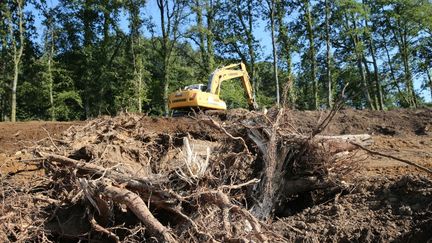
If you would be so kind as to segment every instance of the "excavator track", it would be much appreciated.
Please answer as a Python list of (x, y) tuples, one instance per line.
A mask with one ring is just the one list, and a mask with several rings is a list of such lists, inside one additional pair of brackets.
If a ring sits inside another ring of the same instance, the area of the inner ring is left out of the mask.
[(197, 108), (195, 109), (189, 109), (177, 110), (173, 111), (171, 116), (174, 117), (198, 117), (202, 118), (207, 117), (216, 118), (219, 120), (226, 120), (227, 118), (227, 111), (225, 110), (208, 110), (210, 109), (202, 110)]

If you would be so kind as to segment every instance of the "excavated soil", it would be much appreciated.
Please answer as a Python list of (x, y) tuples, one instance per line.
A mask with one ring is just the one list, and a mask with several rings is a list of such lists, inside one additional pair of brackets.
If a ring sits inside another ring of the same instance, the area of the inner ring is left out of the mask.
[[(302, 195), (292, 203), (292, 210), (286, 211), (282, 217), (268, 220), (268, 229), (284, 236), (283, 241), (293, 242), (424, 242), (432, 239), (432, 176), (411, 166), (382, 156), (366, 156), (365, 152), (359, 151), (356, 155), (359, 159), (359, 165), (353, 175), (346, 179), (346, 187), (342, 190), (336, 190), (327, 199), (313, 200), (318, 195), (308, 194)], [(347, 109), (339, 112), (322, 134), (329, 135), (354, 134), (368, 133), (372, 135), (374, 142), (370, 149), (409, 160), (432, 169), (432, 109), (377, 111), (362, 111)], [(84, 122), (25, 122), (16, 124), (8, 123), (0, 123), (0, 168), (2, 184), (7, 184), (9, 179), (22, 182), (23, 188), (32, 181), (44, 175), (43, 170), (18, 162), (17, 159), (28, 159), (33, 158), (29, 152), (41, 143), (52, 144), (62, 140), (62, 132), (71, 134), (77, 129), (87, 124)], [(205, 154), (205, 147), (217, 147), (226, 144), (227, 139), (224, 132), (211, 126), (211, 121), (191, 117), (163, 118), (141, 117), (138, 122), (141, 128), (145, 129), (147, 135), (153, 133), (157, 136), (165, 134), (176, 143), (178, 139), (188, 136), (200, 142), (196, 144), (199, 153)], [(290, 111), (285, 114), (286, 127), (301, 134), (309, 134), (326, 115), (326, 112)], [(234, 110), (221, 114), (214, 119), (223, 124), (228, 121), (239, 121), (254, 115), (244, 110)], [(110, 152), (115, 156), (117, 151), (96, 151), (110, 157)], [(78, 141), (86, 142), (96, 138), (82, 136)], [(175, 159), (175, 155), (167, 155), (166, 160)], [(126, 124), (121, 129), (129, 129)], [(142, 142), (149, 138), (140, 138)], [(239, 153), (239, 148), (232, 149)], [(1, 219), (8, 215), (0, 215)], [(235, 136), (235, 131), (229, 131)], [(225, 155), (219, 154), (221, 158)]]

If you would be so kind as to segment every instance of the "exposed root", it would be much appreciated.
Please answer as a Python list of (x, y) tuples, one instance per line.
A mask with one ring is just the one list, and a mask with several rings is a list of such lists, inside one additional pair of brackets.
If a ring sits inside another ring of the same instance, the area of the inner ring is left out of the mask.
[(419, 164), (405, 159), (399, 158), (395, 156), (386, 154), (376, 151), (374, 151), (363, 146), (357, 143), (353, 142), (350, 143), (354, 145), (357, 147), (361, 148), (361, 149), (366, 151), (371, 154), (385, 157), (390, 158), (397, 161), (413, 166), (419, 169), (432, 175), (432, 169), (430, 169)]
[[(82, 127), (71, 127), (61, 140), (51, 139), (41, 141), (41, 145), (33, 148), (34, 159), (21, 161), (34, 164), (45, 170), (45, 178), (38, 187), (22, 193), (11, 189), (4, 190), (2, 198), (28, 198), (37, 213), (28, 213), (29, 217), (43, 216), (34, 230), (31, 224), (14, 221), (17, 217), (16, 212), (21, 207), (3, 208), (1, 218), (7, 222), (0, 233), (11, 231), (5, 237), (14, 240), (60, 239), (105, 241), (110, 240), (117, 242), (130, 241), (142, 242), (151, 238), (161, 242), (222, 242), (239, 241), (262, 242), (285, 241), (284, 237), (276, 232), (270, 232), (268, 223), (280, 212), (286, 210), (291, 200), (304, 194), (313, 192), (324, 197), (338, 189), (344, 190), (343, 177), (356, 168), (351, 157), (339, 153), (351, 153), (352, 147), (346, 147), (346, 142), (330, 142), (333, 138), (313, 136), (298, 133), (286, 119), (284, 109), (271, 111), (267, 114), (247, 113), (245, 118), (227, 120), (225, 125), (207, 116), (205, 123), (196, 117), (196, 123), (221, 137), (217, 141), (211, 136), (191, 132), (153, 132), (140, 123), (144, 117), (129, 114), (113, 118), (104, 117), (92, 121)], [(332, 117), (328, 117), (321, 126), (326, 126)]]

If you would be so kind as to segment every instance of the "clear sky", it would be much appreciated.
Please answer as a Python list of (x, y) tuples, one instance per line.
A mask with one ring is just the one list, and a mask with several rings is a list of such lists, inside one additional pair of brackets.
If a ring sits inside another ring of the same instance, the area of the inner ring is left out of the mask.
[[(271, 37), (264, 20), (259, 20), (257, 25), (254, 31), (255, 36), (259, 42), (262, 48), (262, 52), (259, 60), (271, 60)], [(156, 26), (159, 26), (159, 22), (158, 20), (160, 17), (159, 12), (156, 1), (152, 0), (149, 0), (144, 10), (144, 17), (151, 17)], [(34, 12), (35, 18), (35, 23), (37, 35), (37, 42), (41, 43), (41, 37), (43, 33), (43, 28), (41, 24), (41, 20), (42, 16), (34, 10), (34, 6), (28, 6), (26, 10)], [(119, 27), (127, 32), (128, 30), (127, 16), (126, 12), (122, 11), (121, 13)], [(424, 90), (421, 94), (428, 102), (432, 101), (432, 97), (429, 90)], [(420, 91), (421, 87), (421, 82), (419, 78), (413, 77), (416, 78), (414, 84), (416, 91)], [(47, 0), (48, 6), (54, 6), (58, 4), (58, 0)], [(293, 61), (294, 63), (299, 62), (298, 55), (294, 55)], [(143, 32), (146, 36), (147, 31), (143, 30)]]

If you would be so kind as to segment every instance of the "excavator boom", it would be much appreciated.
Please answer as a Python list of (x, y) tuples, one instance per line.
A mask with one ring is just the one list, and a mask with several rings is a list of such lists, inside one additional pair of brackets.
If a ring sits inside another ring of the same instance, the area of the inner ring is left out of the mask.
[(210, 77), (208, 85), (208, 89), (207, 92), (218, 95), (219, 97), (220, 93), (221, 83), (226, 80), (228, 80), (236, 78), (240, 78), (242, 82), (243, 87), (247, 96), (249, 106), (250, 106), (256, 109), (256, 105), (255, 98), (253, 94), (253, 89), (251, 85), (248, 73), (246, 67), (242, 62), (237, 64), (232, 64), (215, 70)]

